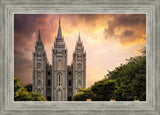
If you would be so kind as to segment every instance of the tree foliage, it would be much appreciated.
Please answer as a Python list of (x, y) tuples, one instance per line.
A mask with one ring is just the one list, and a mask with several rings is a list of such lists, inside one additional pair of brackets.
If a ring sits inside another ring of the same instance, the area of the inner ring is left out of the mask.
[[(114, 99), (118, 101), (131, 101), (136, 100), (145, 101), (146, 99), (146, 48), (144, 48), (140, 50), (142, 54), (141, 56), (136, 56), (126, 60), (127, 62), (126, 64), (122, 64), (118, 67), (117, 67), (112, 71), (108, 71), (108, 73), (109, 74), (105, 75), (105, 78), (97, 82), (89, 88), (88, 89), (84, 89), (77, 94), (73, 96), (73, 99), (74, 101), (85, 100), (86, 98), (91, 99), (97, 101), (109, 101), (110, 99)], [(88, 98), (88, 93), (90, 94)]]
[(114, 96), (114, 93), (113, 95), (114, 91), (114, 90), (118, 89), (116, 87), (116, 82), (113, 80), (108, 80), (104, 79), (104, 80), (99, 81), (101, 82), (96, 82), (92, 87), (91, 85), (91, 90), (96, 96), (96, 101), (107, 101), (111, 99), (112, 98), (113, 100)]
[(17, 101), (48, 101), (45, 99), (46, 98), (41, 95), (42, 94), (32, 92), (28, 92), (27, 89), (22, 86), (20, 82), (20, 79), (15, 76), (14, 77), (14, 100)]
[(29, 84), (24, 87), (26, 88), (28, 92), (32, 92), (32, 84)]
[(75, 96), (71, 99), (74, 101), (86, 101), (88, 99), (96, 100), (96, 95), (92, 92), (90, 88), (86, 89), (80, 89), (78, 93), (74, 95)]

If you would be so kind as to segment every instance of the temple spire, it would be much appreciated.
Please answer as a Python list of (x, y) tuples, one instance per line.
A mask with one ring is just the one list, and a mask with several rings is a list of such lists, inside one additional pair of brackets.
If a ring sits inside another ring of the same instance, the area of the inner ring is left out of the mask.
[(80, 33), (79, 31), (78, 42), (79, 44), (81, 42)]
[(40, 30), (39, 28), (38, 40), (39, 43), (41, 41)]
[(59, 15), (59, 26), (57, 36), (57, 38), (62, 38), (61, 26), (60, 22), (61, 24), (60, 17)]

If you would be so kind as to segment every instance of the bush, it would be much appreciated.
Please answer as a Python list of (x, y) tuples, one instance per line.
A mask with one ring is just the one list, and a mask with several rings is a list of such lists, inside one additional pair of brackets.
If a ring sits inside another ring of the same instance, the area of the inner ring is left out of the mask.
[(20, 79), (15, 76), (14, 79), (14, 100), (17, 101), (47, 101), (46, 98), (41, 95), (42, 94), (32, 92), (28, 92), (27, 89), (22, 86), (20, 82)]

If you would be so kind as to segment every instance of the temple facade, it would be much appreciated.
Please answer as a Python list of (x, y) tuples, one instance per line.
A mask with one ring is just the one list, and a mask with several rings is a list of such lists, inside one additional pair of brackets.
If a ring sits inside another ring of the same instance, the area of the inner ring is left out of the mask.
[(77, 93), (80, 88), (86, 88), (86, 53), (84, 50), (83, 42), (82, 41), (79, 34), (75, 49), (73, 53), (73, 57), (71, 65), (67, 65), (67, 57), (68, 55), (66, 45), (64, 41), (64, 37), (62, 37), (61, 25), (61, 21), (59, 19), (59, 26), (56, 38), (55, 37), (54, 45), (52, 49), (52, 64), (51, 66), (48, 62), (46, 53), (43, 42), (41, 39), (40, 31), (39, 29), (38, 39), (36, 42), (35, 50), (33, 53), (33, 86), (32, 88), (33, 92), (39, 93), (43, 95), (49, 101), (71, 101), (72, 97)]

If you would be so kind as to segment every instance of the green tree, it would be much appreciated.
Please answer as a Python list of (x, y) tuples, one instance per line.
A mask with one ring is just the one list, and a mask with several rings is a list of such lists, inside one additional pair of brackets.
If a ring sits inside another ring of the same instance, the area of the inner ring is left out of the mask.
[(48, 101), (44, 98), (46, 97), (44, 97), (40, 94), (32, 92), (28, 92), (27, 89), (22, 86), (20, 82), (20, 79), (15, 76), (14, 77), (14, 100), (17, 101)]
[(109, 101), (110, 99), (114, 99), (115, 97), (114, 96), (114, 92), (117, 88), (116, 87), (116, 82), (113, 80), (103, 79), (105, 80), (102, 80), (98, 82), (97, 82), (92, 86), (91, 87), (91, 91), (96, 94), (96, 100), (99, 101)]
[(26, 88), (28, 92), (32, 92), (32, 84), (29, 84), (24, 87)]
[(76, 94), (72, 97), (72, 101), (86, 101), (88, 99), (96, 100), (96, 95), (92, 92), (90, 88), (86, 89), (80, 89), (77, 94)]
[(99, 81), (94, 84), (94, 85), (87, 89), (80, 89), (78, 93), (73, 96), (72, 100), (75, 101), (86, 101), (86, 99), (92, 99), (92, 101), (104, 101), (112, 99), (114, 99), (114, 92), (117, 88), (116, 89), (116, 84), (114, 80), (108, 80), (104, 79), (104, 80)]
[[(143, 54), (139, 56), (132, 57), (126, 60), (127, 62), (126, 64), (122, 64), (118, 67), (117, 67), (112, 71), (108, 71), (108, 73), (109, 74), (105, 75), (105, 78), (97, 82), (89, 88), (88, 89), (84, 89), (78, 93), (74, 96), (73, 96), (72, 100), (80, 101), (83, 100), (85, 101), (87, 98), (97, 101), (109, 101), (110, 99), (114, 99), (118, 101), (132, 101), (136, 99), (136, 100), (145, 101), (146, 99), (146, 49), (145, 47), (140, 50), (140, 52)], [(92, 95), (94, 95), (93, 99), (92, 99)]]
[(143, 101), (147, 100), (146, 99), (146, 55), (146, 51), (144, 47), (141, 51), (142, 55), (140, 56), (131, 57), (131, 58), (126, 61), (128, 61), (127, 63), (120, 66), (116, 68), (112, 71), (110, 71), (108, 75), (108, 79), (112, 79), (116, 81), (117, 85), (117, 89), (114, 93), (115, 97), (116, 100), (123, 101), (132, 101), (136, 99)]

